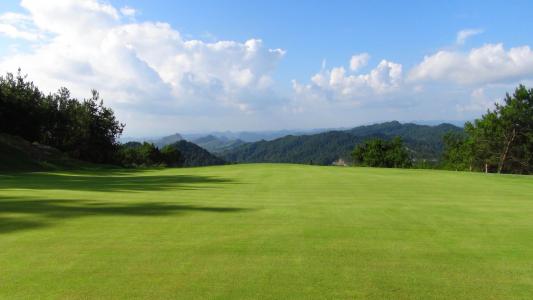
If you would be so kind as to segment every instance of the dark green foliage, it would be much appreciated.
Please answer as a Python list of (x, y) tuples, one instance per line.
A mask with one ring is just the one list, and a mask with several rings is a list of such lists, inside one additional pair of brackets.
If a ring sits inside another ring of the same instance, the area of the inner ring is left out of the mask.
[(0, 172), (9, 171), (33, 171), (57, 169), (69, 169), (90, 168), (97, 166), (72, 159), (60, 151), (52, 147), (36, 143), (31, 143), (21, 137), (0, 133)]
[[(151, 143), (142, 143), (133, 142), (122, 145), (118, 144), (117, 140), (125, 126), (117, 121), (112, 110), (104, 106), (97, 92), (93, 90), (91, 98), (80, 101), (72, 97), (68, 89), (62, 88), (57, 93), (46, 96), (31, 82), (26, 81), (25, 77), (21, 76), (19, 70), (19, 75), (8, 74), (0, 79), (0, 133), (6, 133), (41, 145), (47, 145), (58, 149), (66, 153), (73, 158), (98, 163), (113, 163), (125, 166), (198, 166), (218, 164), (224, 164), (223, 160), (212, 155), (203, 149), (191, 143), (183, 141), (159, 149)], [(7, 167), (9, 159), (18, 157), (28, 162), (28, 166), (38, 165), (37, 160), (30, 158), (26, 159), (25, 154), (16, 151), (6, 146), (1, 150), (2, 159)], [(163, 139), (164, 143), (172, 142), (182, 138), (177, 134)]]
[(213, 155), (204, 149), (188, 141), (182, 140), (175, 143), (165, 146), (160, 149), (153, 144), (146, 142), (142, 143), (136, 142), (129, 142), (122, 145), (119, 154), (121, 164), (128, 167), (149, 166), (163, 166), (181, 167), (204, 166), (225, 164), (223, 160)]
[(31, 142), (36, 142), (54, 147), (69, 154), (73, 158), (98, 163), (111, 163), (115, 162), (118, 145), (117, 140), (125, 126), (117, 121), (112, 110), (104, 106), (96, 91), (92, 91), (92, 97), (81, 101), (71, 97), (70, 92), (65, 88), (60, 89), (57, 93), (46, 96), (31, 82), (27, 81), (19, 72), (17, 76), (9, 73), (5, 76), (0, 76), (0, 132), (21, 137)]
[(436, 126), (422, 125), (411, 123), (401, 123), (397, 121), (393, 121), (366, 126), (360, 126), (347, 131), (357, 136), (375, 136), (389, 140), (395, 137), (401, 137), (407, 147), (411, 150), (414, 157), (418, 160), (435, 160), (439, 159), (444, 148), (443, 139), (444, 135), (450, 132), (462, 133), (463, 129), (454, 125), (445, 123)]
[(145, 142), (141, 144), (137, 142), (130, 142), (121, 146), (119, 153), (120, 160), (120, 164), (124, 166), (134, 167), (141, 166), (156, 166), (161, 164), (164, 162), (163, 157), (158, 148), (153, 145), (153, 144)]
[(352, 157), (356, 165), (375, 167), (396, 168), (408, 168), (412, 166), (412, 161), (407, 150), (403, 144), (401, 138), (397, 137), (389, 141), (380, 139), (372, 139), (356, 146), (352, 153)]
[(479, 119), (465, 124), (466, 137), (462, 140), (453, 139), (446, 141), (447, 149), (444, 156), (446, 165), (452, 166), (456, 169), (467, 169), (479, 171), (505, 173), (529, 174), (533, 172), (533, 89), (527, 89), (521, 84), (512, 95), (507, 94), (502, 105), (497, 103), (494, 110), (490, 110)]
[(119, 152), (120, 161), (121, 165), (130, 167), (145, 166), (159, 166), (163, 165), (176, 167), (181, 165), (181, 154), (176, 148), (169, 146), (164, 146), (161, 150), (151, 143), (143, 142), (145, 143), (133, 142), (128, 142), (130, 143), (123, 144)]
[(472, 154), (472, 140), (464, 133), (454, 133), (450, 132), (444, 136), (444, 143), (445, 145), (442, 162), (442, 168), (450, 170), (462, 171), (471, 170), (472, 168), (473, 157)]
[(179, 166), (181, 163), (181, 154), (178, 149), (169, 145), (167, 145), (160, 149), (161, 156), (164, 163), (168, 166)]
[(404, 124), (394, 121), (374, 125), (357, 127), (347, 131), (333, 131), (315, 134), (296, 136), (288, 136), (271, 141), (263, 141), (245, 144), (222, 154), (225, 159), (232, 162), (281, 162), (328, 165), (339, 159), (348, 161), (351, 153), (355, 146), (364, 141), (373, 138), (389, 140), (397, 136), (401, 137), (413, 158), (418, 164), (422, 164), (426, 167), (433, 166), (440, 157), (444, 147), (442, 137), (449, 131), (462, 133), (462, 129), (450, 124), (443, 124), (436, 126), (417, 125), (409, 123)]
[(247, 143), (231, 151), (224, 153), (223, 157), (228, 161), (241, 162), (277, 162), (328, 165), (340, 157), (348, 157), (348, 154), (355, 144), (361, 141), (361, 139), (346, 132), (338, 131), (332, 131), (323, 133), (311, 135), (293, 136), (291, 135), (271, 141), (261, 141), (253, 143)]
[(12, 73), (5, 76), (0, 76), (0, 132), (22, 137), (31, 142), (40, 140), (44, 132), (45, 125), (48, 121), (47, 115), (51, 109), (49, 103), (43, 101), (44, 96), (32, 82), (28, 82), (21, 76), (19, 70), (19, 74), (16, 78)]
[(171, 151), (172, 148), (178, 151), (180, 156), (179, 165), (185, 167), (205, 166), (214, 165), (221, 165), (226, 164), (224, 160), (210, 153), (206, 150), (193, 143), (183, 140), (182, 140), (165, 147), (165, 152)]

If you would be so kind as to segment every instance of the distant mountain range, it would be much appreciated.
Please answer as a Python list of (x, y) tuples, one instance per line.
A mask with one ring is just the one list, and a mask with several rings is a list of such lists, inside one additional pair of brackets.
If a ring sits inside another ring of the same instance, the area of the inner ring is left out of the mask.
[[(122, 144), (131, 141), (144, 141), (152, 143), (158, 146), (172, 143), (183, 139), (195, 142), (201, 139), (208, 137), (211, 139), (214, 137), (219, 139), (223, 142), (236, 140), (240, 140), (246, 143), (254, 142), (263, 140), (268, 141), (291, 135), (295, 136), (315, 134), (332, 131), (345, 131), (350, 129), (352, 127), (338, 127), (334, 128), (295, 129), (293, 129), (262, 131), (218, 131), (198, 133), (177, 133), (166, 136), (151, 136), (140, 137), (124, 136), (119, 139)], [(455, 120), (450, 121), (446, 120), (435, 120), (431, 121), (419, 121), (405, 122), (405, 124), (414, 124), (435, 126), (441, 124), (451, 124), (460, 127), (465, 123), (465, 121)], [(387, 123), (389, 122), (375, 122), (377, 124)], [(199, 144), (204, 142), (199, 141), (198, 144)], [(361, 127), (365, 126), (357, 126)]]
[(462, 132), (463, 128), (450, 124), (441, 124), (436, 126), (422, 125), (410, 123), (403, 124), (395, 121), (377, 124), (357, 127), (347, 130), (322, 132), (317, 134), (299, 135), (300, 136), (290, 135), (269, 141), (265, 140), (241, 145), (221, 154), (222, 158), (229, 162), (239, 163), (246, 162), (272, 162), (305, 163), (328, 165), (339, 159), (349, 160), (351, 152), (356, 145), (372, 138), (390, 139), (396, 136), (400, 136), (416, 160), (422, 160), (435, 161), (439, 159), (443, 150), (443, 136), (448, 132)]
[(288, 130), (266, 131), (248, 131), (234, 132), (230, 131), (218, 132), (212, 132), (204, 134), (182, 134), (185, 139), (192, 141), (194, 141), (207, 136), (212, 136), (224, 140), (240, 140), (244, 142), (254, 142), (264, 140), (268, 141), (289, 135), (299, 135), (314, 134), (333, 130), (335, 129), (297, 129), (295, 130)]
[(231, 150), (246, 143), (240, 139), (230, 139), (226, 137), (217, 137), (213, 135), (209, 135), (207, 136), (192, 140), (192, 142), (205, 149), (212, 153), (216, 154)]
[(302, 163), (309, 164), (329, 165), (340, 159), (349, 161), (351, 153), (356, 145), (372, 138), (392, 139), (397, 136), (401, 137), (415, 160), (423, 160), (435, 162), (440, 159), (443, 149), (443, 135), (448, 132), (463, 132), (462, 128), (451, 124), (445, 123), (437, 125), (423, 125), (412, 123), (401, 123), (397, 121), (392, 121), (370, 125), (360, 126), (349, 129), (330, 130), (326, 129), (269, 131), (259, 132), (215, 132), (205, 135), (175, 134), (160, 138), (144, 139), (160, 148), (166, 145), (179, 145), (179, 149), (183, 154), (185, 160), (190, 160), (185, 165), (195, 166), (199, 165), (220, 164), (225, 162), (236, 163), (267, 162)]
[(172, 144), (177, 142), (183, 140), (183, 138), (180, 134), (176, 133), (174, 134), (157, 139), (151, 140), (146, 141), (152, 143), (159, 148), (162, 148), (163, 146)]
[(120, 143), (125, 144), (129, 142), (146, 142), (151, 143), (160, 148), (166, 145), (171, 144), (184, 139), (183, 136), (178, 133), (177, 133), (166, 136), (160, 137), (142, 137), (124, 136), (119, 139)]
[(177, 133), (172, 135), (161, 137), (154, 136), (150, 137), (139, 137), (125, 136), (120, 138), (120, 143), (126, 143), (132, 141), (145, 141), (158, 145), (162, 141), (168, 138), (176, 137), (190, 141), (194, 141), (208, 136), (212, 136), (224, 140), (240, 140), (244, 142), (253, 142), (263, 140), (271, 140), (289, 135), (298, 135), (311, 134), (333, 130), (335, 129), (300, 129), (298, 130), (288, 130), (266, 131), (242, 131), (238, 132), (228, 131), (223, 131), (199, 133)]

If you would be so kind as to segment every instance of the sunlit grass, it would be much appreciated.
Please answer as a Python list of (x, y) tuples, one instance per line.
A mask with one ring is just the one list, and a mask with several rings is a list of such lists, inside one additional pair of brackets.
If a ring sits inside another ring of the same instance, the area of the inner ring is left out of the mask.
[(0, 299), (72, 298), (77, 299), (96, 298), (189, 299), (193, 298), (290, 299), (328, 298), (421, 299), (446, 298), (478, 299), (529, 298), (533, 297), (533, 176), (502, 176), (456, 172), (256, 164), (184, 169), (93, 171), (11, 174), (0, 176)]

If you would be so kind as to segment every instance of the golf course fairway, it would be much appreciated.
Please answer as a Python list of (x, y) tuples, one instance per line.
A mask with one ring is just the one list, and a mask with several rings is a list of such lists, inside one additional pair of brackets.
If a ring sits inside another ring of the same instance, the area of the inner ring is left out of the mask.
[(41, 172), (0, 174), (0, 299), (355, 299), (533, 299), (533, 177), (444, 171), (330, 167), (282, 164), (250, 164), (194, 168)]

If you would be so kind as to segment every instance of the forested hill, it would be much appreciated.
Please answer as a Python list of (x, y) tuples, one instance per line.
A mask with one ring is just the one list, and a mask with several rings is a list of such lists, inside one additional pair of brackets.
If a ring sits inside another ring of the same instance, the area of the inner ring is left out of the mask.
[(424, 125), (420, 125), (412, 123), (405, 123), (403, 124), (397, 121), (393, 121), (376, 124), (356, 127), (346, 131), (356, 136), (370, 136), (374, 135), (395, 136), (399, 136), (406, 139), (425, 141), (436, 143), (442, 143), (442, 136), (446, 133), (451, 131), (462, 132), (463, 129), (454, 125), (446, 123), (434, 126)]
[(178, 150), (180, 154), (180, 166), (186, 167), (201, 166), (218, 165), (222, 165), (226, 163), (224, 160), (212, 154), (206, 150), (191, 142), (182, 140), (175, 143), (169, 145), (169, 146)]
[(75, 169), (89, 167), (97, 167), (95, 165), (70, 158), (69, 156), (55, 148), (37, 143), (31, 143), (21, 137), (0, 133), (0, 172), (5, 171), (34, 171), (58, 169)]
[(273, 162), (308, 163), (324, 165), (328, 165), (340, 158), (345, 160), (349, 159), (351, 152), (356, 145), (371, 138), (391, 139), (396, 136), (400, 136), (403, 140), (414, 158), (418, 160), (426, 160), (433, 161), (439, 159), (443, 150), (443, 136), (448, 132), (463, 132), (462, 128), (449, 124), (441, 124), (437, 126), (419, 125), (411, 123), (403, 124), (395, 121), (371, 125), (356, 127), (352, 129), (343, 131), (333, 131), (310, 135), (294, 136), (287, 136), (270, 141), (261, 141), (242, 145), (222, 154), (223, 158), (230, 162)]

